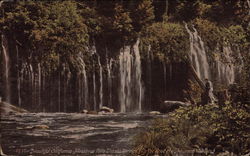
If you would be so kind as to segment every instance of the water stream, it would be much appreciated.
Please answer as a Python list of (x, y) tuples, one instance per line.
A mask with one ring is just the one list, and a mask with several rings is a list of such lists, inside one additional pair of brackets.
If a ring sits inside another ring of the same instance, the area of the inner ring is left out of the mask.
[(187, 24), (185, 24), (186, 29), (189, 35), (190, 41), (190, 56), (189, 54), (190, 60), (199, 78), (203, 81), (206, 79), (210, 79), (210, 70), (209, 65), (207, 59), (207, 55), (205, 49), (204, 43), (201, 38), (198, 34), (197, 30), (193, 27), (193, 31), (188, 28)]
[[(2, 138), (1, 145), (5, 154), (14, 155), (68, 155), (96, 155), (100, 154), (107, 155), (126, 155), (131, 152), (133, 144), (133, 137), (141, 131), (148, 125), (155, 116), (151, 116), (146, 114), (122, 114), (100, 115), (89, 115), (73, 113), (27, 113), (25, 114), (5, 116), (1, 117), (1, 126), (5, 128), (1, 129)], [(165, 115), (160, 117), (166, 117)]]
[(5, 37), (2, 33), (1, 37), (2, 43), (1, 42), (3, 55), (3, 60), (4, 64), (3, 62), (4, 68), (3, 66), (4, 72), (4, 77), (5, 79), (4, 78), (5, 86), (5, 101), (10, 102), (11, 98), (11, 94), (10, 79), (10, 74), (9, 72), (10, 68), (9, 55), (8, 53), (7, 42)]
[(130, 46), (126, 46), (122, 49), (121, 50), (119, 57), (120, 75), (120, 97), (119, 95), (120, 103), (120, 112), (129, 112), (136, 111), (140, 112), (142, 111), (142, 107), (143, 89), (141, 77), (142, 72), (141, 69), (141, 62), (139, 48), (139, 38), (136, 43), (131, 47)]

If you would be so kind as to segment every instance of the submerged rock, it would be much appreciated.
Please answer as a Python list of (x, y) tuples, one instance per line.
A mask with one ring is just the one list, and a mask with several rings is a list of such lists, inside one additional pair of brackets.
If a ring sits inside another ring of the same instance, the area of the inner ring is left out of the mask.
[(44, 129), (49, 129), (49, 126), (45, 125), (35, 125), (34, 127), (33, 125), (33, 129), (41, 129), (46, 130)]
[(164, 102), (161, 107), (160, 112), (165, 113), (173, 111), (176, 109), (180, 108), (178, 107), (183, 107), (190, 106), (190, 103), (187, 103), (179, 101), (164, 101)]
[(17, 127), (18, 130), (44, 130), (49, 129), (49, 126), (45, 125), (36, 125), (32, 126), (20, 127)]
[(24, 109), (18, 107), (10, 104), (6, 102), (0, 102), (0, 109), (1, 115), (6, 114), (13, 114), (24, 113), (28, 113), (28, 111)]

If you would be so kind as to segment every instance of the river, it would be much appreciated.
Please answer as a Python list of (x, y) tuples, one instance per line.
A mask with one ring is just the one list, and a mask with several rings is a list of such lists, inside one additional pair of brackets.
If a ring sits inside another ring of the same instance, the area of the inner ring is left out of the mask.
[(146, 114), (115, 114), (117, 113), (106, 115), (91, 115), (76, 113), (26, 113), (22, 114), (14, 114), (3, 116), (1, 116), (1, 144), (4, 153), (10, 155), (52, 155), (50, 156), (59, 155), (104, 155), (102, 156), (111, 155), (129, 155), (132, 151), (134, 136), (141, 131), (145, 130), (152, 120), (157, 117), (167, 117), (164, 115), (160, 115), (154, 116)]

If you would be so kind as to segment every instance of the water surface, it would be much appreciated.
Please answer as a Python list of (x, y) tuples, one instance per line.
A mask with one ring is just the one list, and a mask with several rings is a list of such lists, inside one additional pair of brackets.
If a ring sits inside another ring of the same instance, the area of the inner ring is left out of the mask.
[[(151, 116), (146, 114), (125, 114), (93, 115), (89, 115), (73, 113), (26, 113), (19, 115), (10, 115), (1, 117), (1, 144), (5, 154), (14, 155), (128, 155), (131, 151), (133, 144), (133, 137), (141, 131), (145, 130), (155, 116)], [(156, 116), (159, 117), (166, 117), (164, 116)]]

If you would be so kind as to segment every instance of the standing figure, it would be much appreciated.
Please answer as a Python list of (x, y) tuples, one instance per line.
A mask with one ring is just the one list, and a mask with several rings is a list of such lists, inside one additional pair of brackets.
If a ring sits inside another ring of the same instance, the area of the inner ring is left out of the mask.
[(205, 90), (202, 95), (201, 100), (201, 104), (204, 105), (208, 104), (212, 104), (216, 101), (215, 100), (213, 93), (213, 89), (212, 82), (207, 79), (205, 79)]

